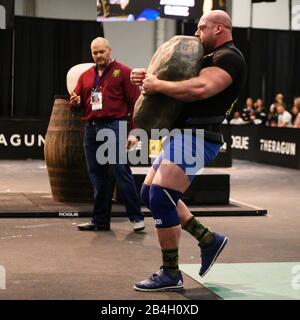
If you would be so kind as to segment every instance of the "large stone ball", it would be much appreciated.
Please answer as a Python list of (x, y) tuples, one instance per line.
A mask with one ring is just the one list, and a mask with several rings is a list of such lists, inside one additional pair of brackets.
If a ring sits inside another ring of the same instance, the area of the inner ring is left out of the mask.
[[(190, 36), (174, 36), (157, 49), (152, 58), (148, 67), (147, 72), (156, 75), (159, 79), (171, 81), (177, 81), (189, 79), (198, 75), (200, 70), (200, 61), (204, 54), (202, 45), (198, 38)], [(141, 128), (145, 130), (149, 133), (151, 129), (171, 129), (182, 110), (184, 102), (176, 100), (170, 97), (161, 94), (149, 95), (145, 95), (141, 94), (135, 105), (134, 112), (134, 120), (136, 128)]]

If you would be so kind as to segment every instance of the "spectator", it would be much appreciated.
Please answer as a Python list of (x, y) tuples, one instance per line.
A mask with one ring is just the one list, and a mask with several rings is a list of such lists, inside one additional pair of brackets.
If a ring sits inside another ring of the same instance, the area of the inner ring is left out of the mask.
[(293, 123), (293, 127), (296, 128), (300, 128), (300, 109), (295, 120)]
[(268, 115), (268, 125), (272, 127), (276, 127), (278, 123), (278, 117), (277, 106), (284, 103), (284, 98), (283, 94), (279, 93), (275, 96), (275, 97), (273, 102), (270, 107)]
[(246, 104), (242, 112), (242, 114), (241, 116), (244, 122), (250, 122), (251, 120), (251, 114), (253, 114), (254, 110), (254, 103), (252, 98), (248, 97), (246, 101)]
[(240, 125), (245, 124), (244, 120), (240, 117), (240, 112), (238, 111), (236, 111), (233, 116), (233, 118), (230, 122), (231, 125)]
[(273, 102), (270, 107), (270, 113), (274, 113), (276, 110), (277, 105), (284, 103), (284, 95), (282, 93), (278, 93), (278, 95), (277, 93)]
[(264, 104), (263, 100), (260, 98), (258, 99), (257, 99), (254, 105), (255, 109), (254, 112), (255, 120), (260, 120), (260, 123), (265, 124), (267, 120), (267, 113)]
[(295, 96), (293, 105), (298, 106), (296, 107), (300, 108), (300, 97), (296, 97)]
[(294, 100), (293, 105), (291, 109), (292, 119), (292, 123), (294, 123), (296, 119), (298, 114), (299, 114), (300, 106), (300, 97), (298, 97), (294, 98)]
[(293, 127), (296, 128), (300, 128), (300, 97), (296, 97), (294, 100), (293, 106), (291, 111), (292, 113), (292, 117)]
[(277, 108), (278, 117), (277, 126), (280, 127), (292, 127), (292, 116), (286, 109), (285, 105), (282, 103), (280, 104), (278, 104), (276, 110)]

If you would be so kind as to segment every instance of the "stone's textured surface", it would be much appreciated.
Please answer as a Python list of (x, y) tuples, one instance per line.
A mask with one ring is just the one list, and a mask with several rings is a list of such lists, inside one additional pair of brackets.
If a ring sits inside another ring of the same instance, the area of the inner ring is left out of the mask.
[[(157, 49), (152, 58), (148, 67), (147, 72), (155, 75), (160, 79), (164, 80), (177, 81), (189, 79), (198, 75), (200, 68), (200, 61), (204, 54), (203, 48), (200, 42), (196, 37), (188, 36), (174, 36)], [(153, 95), (145, 95), (141, 94), (135, 105), (134, 114), (134, 119), (136, 127), (141, 128), (148, 131), (154, 128), (158, 129), (167, 128), (171, 128), (178, 116), (183, 106), (183, 102), (174, 99), (161, 94)]]

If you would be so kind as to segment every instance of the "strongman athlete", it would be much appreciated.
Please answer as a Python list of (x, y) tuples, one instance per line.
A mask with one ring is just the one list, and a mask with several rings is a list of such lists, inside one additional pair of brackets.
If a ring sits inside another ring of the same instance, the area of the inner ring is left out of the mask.
[[(199, 76), (185, 81), (164, 81), (151, 74), (145, 74), (139, 69), (133, 69), (130, 80), (137, 85), (142, 85), (143, 93), (148, 95), (160, 93), (185, 102), (185, 106), (174, 127), (182, 129), (187, 128), (204, 129), (204, 141), (195, 134), (185, 138), (191, 142), (186, 148), (182, 143), (182, 134), (171, 139), (167, 149), (162, 152), (156, 160), (147, 175), (141, 190), (141, 197), (143, 201), (150, 209), (155, 220), (157, 233), (162, 253), (163, 264), (158, 272), (148, 278), (134, 285), (134, 289), (140, 291), (150, 291), (179, 290), (183, 288), (183, 279), (178, 266), (178, 250), (181, 228), (190, 233), (199, 243), (201, 259), (201, 267), (199, 273), (201, 277), (205, 276), (225, 246), (228, 240), (226, 236), (213, 232), (201, 224), (191, 213), (180, 198), (190, 185), (196, 173), (201, 169), (197, 165), (192, 169), (187, 170), (187, 162), (173, 163), (174, 154), (182, 153), (185, 160), (189, 160), (193, 154), (197, 155), (205, 166), (212, 162), (216, 157), (223, 142), (220, 126), (227, 114), (231, 112), (246, 78), (246, 65), (243, 55), (235, 46), (232, 39), (232, 25), (231, 20), (227, 13), (216, 9), (201, 17), (195, 36), (199, 38), (205, 51)], [(201, 144), (203, 152), (199, 152)]]

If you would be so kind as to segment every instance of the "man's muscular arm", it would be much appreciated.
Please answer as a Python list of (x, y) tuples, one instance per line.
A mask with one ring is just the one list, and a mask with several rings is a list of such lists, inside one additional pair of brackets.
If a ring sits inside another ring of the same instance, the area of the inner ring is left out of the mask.
[(150, 94), (161, 93), (165, 95), (169, 96), (178, 100), (189, 102), (206, 99), (217, 94), (222, 91), (229, 86), (232, 82), (232, 77), (224, 70), (218, 67), (209, 67), (201, 70), (198, 77), (193, 78), (188, 80), (180, 81), (169, 81), (159, 80), (156, 76), (148, 74), (143, 82), (143, 94)]

